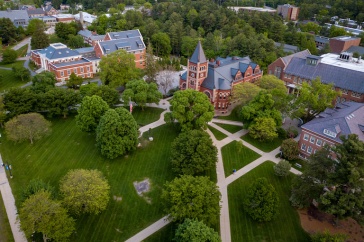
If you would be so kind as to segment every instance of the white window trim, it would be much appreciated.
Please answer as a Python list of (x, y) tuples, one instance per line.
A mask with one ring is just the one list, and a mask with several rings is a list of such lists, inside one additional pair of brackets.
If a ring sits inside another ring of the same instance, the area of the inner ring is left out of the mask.
[[(309, 135), (308, 134), (304, 134), (303, 139), (304, 140), (308, 141), (309, 139)], [(307, 138), (306, 139), (306, 137), (307, 137)]]

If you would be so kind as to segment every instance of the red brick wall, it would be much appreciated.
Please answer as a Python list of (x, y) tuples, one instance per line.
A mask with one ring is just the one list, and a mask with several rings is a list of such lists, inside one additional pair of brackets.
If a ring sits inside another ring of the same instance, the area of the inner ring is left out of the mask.
[[(68, 66), (60, 67), (58, 68), (50, 64), (49, 66), (49, 70), (55, 74), (56, 76), (57, 81), (61, 81), (63, 79), (68, 80), (71, 73), (74, 73), (82, 77), (83, 74), (84, 76), (84, 78), (89, 77), (93, 77), (93, 70), (92, 63), (79, 63), (81, 64), (77, 64)], [(81, 72), (81, 67), (83, 67), (83, 72)], [(63, 72), (63, 77), (61, 74), (62, 70)], [(70, 70), (70, 74), (69, 73), (68, 75), (68, 70)], [(89, 71), (88, 72), (87, 67), (89, 67)], [(90, 74), (90, 76), (87, 76), (87, 74)]]
[(279, 78), (280, 79), (284, 78), (283, 77), (283, 71), (286, 66), (282, 59), (280, 58), (279, 58), (268, 66), (268, 74), (274, 75), (276, 67), (281, 67), (281, 74)]
[(103, 55), (103, 53), (99, 44), (97, 44), (94, 46), (95, 54), (96, 52), (96, 57), (101, 58)]
[(215, 110), (223, 112), (227, 112), (226, 111), (230, 103), (229, 100), (231, 92), (230, 90), (216, 90), (216, 96), (214, 100), (214, 104)]
[(33, 52), (31, 52), (31, 59), (37, 66), (41, 66), (41, 61), (40, 56), (36, 54)]
[[(298, 143), (301, 156), (305, 157), (306, 158), (312, 154), (314, 154), (315, 150), (319, 150), (323, 147), (325, 143), (331, 146), (331, 145), (335, 145), (338, 143), (333, 140), (330, 139), (325, 136), (312, 132), (303, 128), (301, 133), (300, 136), (299, 143)], [(322, 141), (321, 145), (318, 145), (317, 142), (318, 139)], [(311, 153), (308, 152), (309, 147), (313, 148), (312, 149)], [(305, 140), (305, 133), (307, 138), (308, 135), (308, 140)], [(313, 137), (314, 141), (310, 139)]]
[(134, 54), (135, 58), (136, 67), (142, 69), (146, 68), (145, 67), (145, 59), (146, 49), (144, 49), (142, 53), (136, 53)]
[(110, 39), (109, 33), (107, 33), (104, 38), (104, 41), (111, 40), (111, 37)]
[(354, 46), (359, 46), (360, 42), (360, 38), (357, 39), (344, 41), (339, 39), (330, 39), (329, 42), (330, 48), (333, 54), (334, 53), (340, 53), (347, 50), (349, 47)]

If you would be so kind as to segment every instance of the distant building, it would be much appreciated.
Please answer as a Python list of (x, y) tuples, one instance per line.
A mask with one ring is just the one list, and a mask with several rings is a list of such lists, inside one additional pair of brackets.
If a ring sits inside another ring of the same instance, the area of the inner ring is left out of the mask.
[(363, 103), (364, 101), (364, 64), (361, 59), (353, 58), (351, 53), (344, 52), (340, 54), (325, 54), (321, 56), (317, 56), (311, 55), (309, 51), (305, 50), (285, 57), (280, 58), (268, 66), (268, 73), (276, 76), (284, 82), (290, 94), (298, 91), (303, 82), (312, 83), (310, 82), (318, 77), (320, 77), (322, 83), (328, 84), (332, 83), (337, 91), (341, 91), (342, 96), (338, 98), (337, 103), (347, 101), (351, 101)]
[(267, 7), (262, 8), (258, 7), (234, 7), (232, 6), (227, 8), (234, 10), (236, 12), (243, 12), (248, 13), (259, 12), (263, 12), (272, 14), (276, 14), (277, 11), (278, 10)]
[(58, 13), (58, 11), (54, 8), (53, 7), (51, 4), (52, 3), (47, 2), (45, 6), (44, 5), (43, 9), (45, 12), (47, 16), (57, 15)]
[(332, 109), (327, 109), (321, 113), (314, 119), (301, 126), (302, 132), (301, 132), (299, 141), (300, 155), (302, 158), (306, 158), (320, 150), (324, 145), (333, 146), (342, 143), (340, 136), (347, 136), (350, 134), (354, 134), (358, 135), (359, 140), (364, 141), (364, 103), (345, 102), (337, 105)]
[(36, 18), (45, 16), (45, 11), (41, 8), (38, 8), (34, 9), (28, 9), (27, 11), (29, 18)]
[(71, 14), (59, 14), (55, 15), (51, 15), (57, 19), (57, 22), (69, 23), (75, 21), (75, 19), (73, 15)]
[(286, 4), (282, 5), (278, 5), (277, 12), (280, 15), (286, 20), (291, 21), (289, 20), (294, 21), (298, 20), (299, 10), (299, 8), (291, 5), (289, 4)]
[(331, 52), (334, 53), (338, 54), (349, 49), (352, 46), (359, 46), (361, 40), (362, 39), (358, 37), (344, 36), (340, 36), (338, 37), (330, 38), (329, 43)]
[(97, 16), (96, 15), (92, 15), (86, 12), (84, 12), (80, 11), (79, 13), (74, 15), (75, 20), (80, 22), (84, 28), (85, 28), (91, 25), (97, 18)]
[(284, 44), (277, 42), (275, 42), (274, 45), (279, 48), (282, 48), (284, 52), (289, 53), (295, 53), (299, 52), (299, 47), (292, 45)]
[(251, 61), (249, 57), (233, 57), (221, 58), (219, 57), (215, 60), (208, 61), (205, 55), (200, 41), (190, 59), (188, 60), (187, 71), (181, 74), (179, 86), (181, 90), (192, 89), (205, 93), (214, 107), (216, 112), (225, 113), (230, 104), (230, 96), (233, 95), (233, 87), (238, 84), (245, 82), (254, 82), (261, 78), (263, 72), (260, 69), (259, 65)]
[(70, 9), (70, 5), (66, 4), (61, 4), (60, 6), (60, 10), (63, 11), (68, 11)]
[(89, 30), (81, 30), (78, 32), (78, 36), (79, 35), (83, 38), (84, 42), (85, 43), (90, 44), (88, 45), (94, 46), (99, 42), (104, 40), (105, 36), (106, 35), (97, 35), (97, 33)]
[(321, 36), (317, 36), (317, 34), (314, 39), (315, 40), (316, 48), (321, 49), (322, 49), (326, 46), (324, 45), (329, 45), (329, 42), (330, 38)]
[(55, 17), (51, 16), (45, 16), (40, 18), (38, 19), (40, 19), (45, 23), (47, 27), (54, 27), (56, 24), (57, 23), (57, 19)]
[(25, 28), (28, 26), (29, 17), (28, 16), (27, 10), (14, 10), (8, 9), (4, 11), (0, 11), (0, 18), (9, 18), (13, 23), (15, 27), (17, 27), (21, 26)]
[[(336, 24), (334, 24), (335, 27), (342, 28), (348, 33), (353, 35), (357, 36), (364, 32), (362, 29), (354, 28), (346, 27)], [(333, 25), (329, 23), (327, 23), (324, 25), (328, 28), (329, 28)]]

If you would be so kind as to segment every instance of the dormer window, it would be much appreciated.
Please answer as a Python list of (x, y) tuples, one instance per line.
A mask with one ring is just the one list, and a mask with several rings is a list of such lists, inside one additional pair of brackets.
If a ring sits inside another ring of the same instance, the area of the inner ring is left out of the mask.
[(333, 138), (336, 138), (337, 135), (338, 134), (334, 132), (327, 129), (324, 129), (323, 133), (326, 135), (327, 135)]

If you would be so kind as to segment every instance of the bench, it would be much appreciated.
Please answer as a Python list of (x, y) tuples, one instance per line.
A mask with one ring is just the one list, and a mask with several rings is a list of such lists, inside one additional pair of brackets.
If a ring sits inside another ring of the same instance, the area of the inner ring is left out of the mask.
[(295, 166), (299, 168), (302, 168), (302, 165), (301, 164), (295, 163)]

